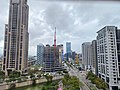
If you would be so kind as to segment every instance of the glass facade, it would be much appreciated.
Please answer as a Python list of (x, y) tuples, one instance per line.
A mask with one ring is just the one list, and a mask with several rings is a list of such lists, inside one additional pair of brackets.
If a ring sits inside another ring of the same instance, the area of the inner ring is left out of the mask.
[(66, 42), (66, 48), (67, 60), (71, 57), (71, 42)]
[(43, 59), (44, 49), (44, 45), (43, 44), (39, 44), (38, 46), (37, 44), (37, 58), (36, 65), (40, 65), (43, 66)]

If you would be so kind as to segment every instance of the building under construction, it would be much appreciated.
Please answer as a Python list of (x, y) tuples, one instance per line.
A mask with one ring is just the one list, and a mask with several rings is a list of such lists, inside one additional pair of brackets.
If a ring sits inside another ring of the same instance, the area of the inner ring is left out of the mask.
[(48, 72), (53, 72), (62, 70), (62, 66), (63, 54), (63, 45), (62, 44), (60, 45), (56, 45), (56, 28), (55, 26), (54, 40), (54, 45), (53, 46), (47, 45), (44, 47), (44, 53), (43, 58), (44, 56), (43, 64), (43, 68), (44, 66), (43, 71)]
[(54, 72), (62, 70), (62, 61), (63, 57), (62, 59), (63, 55), (63, 45), (57, 45), (55, 49), (53, 44), (53, 46), (47, 45), (44, 47), (44, 54), (43, 67), (43, 71), (46, 72)]

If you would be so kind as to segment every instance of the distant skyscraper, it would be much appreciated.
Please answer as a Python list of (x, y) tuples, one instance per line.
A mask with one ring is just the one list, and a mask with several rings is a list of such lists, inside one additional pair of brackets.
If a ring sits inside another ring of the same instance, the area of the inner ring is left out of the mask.
[(82, 54), (80, 54), (82, 53), (78, 54), (79, 60), (79, 64), (81, 68), (82, 66)]
[(66, 42), (66, 48), (67, 60), (71, 57), (71, 42)]
[(91, 59), (91, 42), (86, 42), (82, 44), (82, 60), (83, 68), (86, 70), (90, 69), (92, 64)]
[(74, 62), (77, 54), (74, 50), (72, 53), (71, 51), (71, 57), (73, 60)]
[(44, 49), (44, 45), (43, 44), (39, 44), (38, 46), (37, 44), (37, 58), (36, 65), (40, 65), (43, 66), (43, 61)]
[(96, 33), (98, 33), (97, 38), (97, 51), (98, 67), (98, 73), (99, 77), (105, 81), (109, 86), (109, 90), (120, 90), (120, 29), (116, 29), (118, 28), (114, 26), (107, 26), (103, 28)]
[(97, 75), (98, 75), (98, 70), (97, 57), (97, 44), (96, 40), (93, 40), (91, 44), (91, 42), (86, 42), (82, 44), (82, 60), (83, 68), (86, 70), (93, 70), (91, 71)]
[(26, 71), (27, 69), (28, 52), (29, 35), (28, 30), (28, 18), (29, 6), (27, 4), (27, 0), (10, 0), (10, 4), (8, 24), (5, 25), (5, 30), (4, 47), (4, 57), (2, 69), (5, 71), (6, 75), (9, 75), (9, 72), (13, 71), (11, 70), (16, 70), (21, 72), (21, 73)]
[(59, 61), (60, 65), (62, 65), (62, 61), (64, 61), (63, 50), (63, 44), (59, 45), (56, 46), (59, 48)]

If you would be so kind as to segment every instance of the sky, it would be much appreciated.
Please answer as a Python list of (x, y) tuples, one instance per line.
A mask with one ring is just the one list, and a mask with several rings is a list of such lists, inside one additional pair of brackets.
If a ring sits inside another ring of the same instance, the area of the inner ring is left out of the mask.
[[(45, 45), (48, 44), (53, 45), (54, 41), (54, 29), (56, 26), (57, 30), (57, 44), (63, 44), (64, 46), (64, 52), (66, 52), (65, 50), (66, 46), (66, 42), (71, 42), (72, 46), (72, 51), (76, 51), (77, 53), (81, 53), (81, 44), (84, 42), (90, 42), (95, 39), (96, 39), (97, 34), (96, 32), (105, 26), (110, 26), (110, 25), (119, 27), (120, 25), (120, 2), (114, 1), (81, 1), (75, 0), (77, 1), (71, 0), (60, 0), (28, 0), (29, 10), (29, 35), (30, 33), (29, 40), (29, 55), (36, 55), (36, 49), (38, 44), (41, 43)], [(8, 22), (9, 6), (9, 0), (1, 0), (0, 5), (0, 55), (4, 54), (3, 53), (4, 42), (4, 38), (5, 24), (9, 23)]]

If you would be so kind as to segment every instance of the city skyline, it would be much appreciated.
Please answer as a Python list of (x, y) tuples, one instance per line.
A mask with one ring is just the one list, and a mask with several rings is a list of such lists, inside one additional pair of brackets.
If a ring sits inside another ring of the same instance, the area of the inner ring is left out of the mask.
[[(102, 27), (108, 25), (114, 25), (118, 27), (119, 27), (120, 23), (119, 24), (120, 16), (119, 18), (120, 10), (117, 9), (120, 8), (119, 3), (117, 5), (117, 2), (109, 2), (108, 4), (105, 2), (101, 2), (101, 4), (99, 4), (96, 2), (93, 3), (83, 2), (80, 1), (80, 3), (73, 2), (69, 2), (61, 1), (63, 2), (52, 1), (54, 2), (46, 1), (42, 1), (34, 0), (36, 1), (28, 0), (28, 4), (31, 6), (30, 9), (29, 24), (30, 40), (29, 51), (29, 55), (36, 55), (36, 52), (37, 44), (41, 43), (45, 44), (49, 44), (53, 45), (54, 27), (57, 27), (57, 43), (60, 44), (64, 43), (64, 49), (65, 47), (65, 43), (68, 41), (72, 42), (72, 50), (74, 51), (81, 52), (81, 45), (83, 42), (90, 41), (96, 38), (96, 32)], [(4, 33), (4, 24), (7, 23), (8, 23), (8, 12), (9, 4), (8, 6), (9, 0), (2, 0), (0, 4), (0, 7), (2, 7), (0, 15), (1, 19), (0, 26), (0, 54), (3, 55)], [(64, 22), (61, 21), (64, 20)], [(90, 12), (92, 11), (93, 13)]]
[[(1, 17), (0, 28), (0, 87), (3, 90), (9, 89), (13, 89), (17, 90), (19, 86), (22, 90), (26, 90), (30, 87), (31, 90), (33, 86), (34, 89), (49, 90), (47, 89), (56, 90), (60, 88), (64, 90), (90, 90), (94, 89), (96, 90), (100, 89), (107, 90), (120, 90), (120, 25), (119, 18), (120, 12), (120, 5), (115, 2), (87, 0), (33, 0), (10, 0), (4, 1), (2, 0), (2, 4), (0, 4), (1, 11), (0, 16)], [(24, 86), (30, 86), (25, 88)], [(2, 5), (5, 7), (3, 9)], [(36, 85), (39, 84), (39, 87)]]

